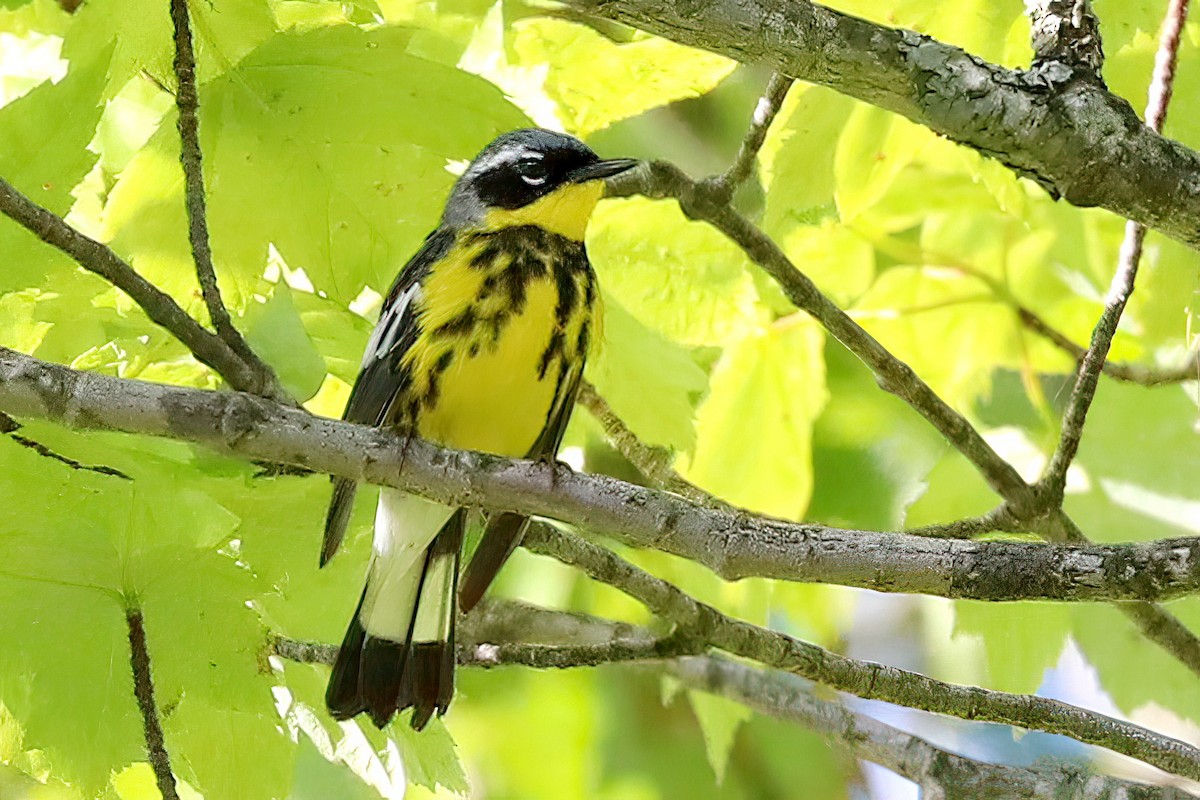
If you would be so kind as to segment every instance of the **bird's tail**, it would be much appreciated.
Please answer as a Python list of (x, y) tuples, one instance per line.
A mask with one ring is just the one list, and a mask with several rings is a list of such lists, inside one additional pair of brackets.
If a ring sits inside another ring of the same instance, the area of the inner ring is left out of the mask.
[[(453, 696), (455, 602), (465, 511), (448, 509), (410, 496), (392, 503), (408, 511), (417, 510), (418, 520), (387, 512), (387, 502), (382, 502), (376, 525), (376, 544), (364, 592), (336, 659), (326, 693), (326, 705), (333, 717), (344, 720), (364, 711), (382, 729), (396, 712), (413, 707), (412, 726), (419, 731), (435, 713), (444, 713)], [(396, 527), (430, 522), (438, 533), (428, 545), (420, 536), (401, 539)]]

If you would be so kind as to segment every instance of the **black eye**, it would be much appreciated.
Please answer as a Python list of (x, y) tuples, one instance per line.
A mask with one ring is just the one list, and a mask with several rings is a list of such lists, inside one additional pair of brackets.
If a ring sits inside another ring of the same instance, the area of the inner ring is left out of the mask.
[(545, 163), (542, 159), (525, 159), (517, 163), (516, 168), (518, 173), (523, 181), (531, 186), (539, 186), (545, 183), (548, 177), (548, 169)]

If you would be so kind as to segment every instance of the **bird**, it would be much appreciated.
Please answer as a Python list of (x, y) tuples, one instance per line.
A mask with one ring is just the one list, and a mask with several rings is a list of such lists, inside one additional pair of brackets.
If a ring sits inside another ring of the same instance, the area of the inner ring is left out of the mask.
[[(604, 191), (604, 180), (636, 166), (635, 159), (602, 159), (578, 138), (542, 129), (527, 128), (504, 133), (485, 147), (453, 184), (439, 224), (397, 275), (384, 301), (343, 415), (344, 420), (390, 429), (449, 447), (545, 461), (554, 460), (573, 407), (586, 359), (598, 336), (601, 296), (583, 243), (587, 224)], [(326, 692), (326, 705), (333, 718), (344, 720), (365, 712), (377, 727), (384, 728), (397, 713), (412, 707), (411, 726), (418, 731), (450, 705), (454, 685), (456, 604), (465, 613), (477, 603), (522, 537), (529, 519), (509, 512), (492, 513), (459, 588), (460, 559), (468, 512), (386, 486), (380, 491), (364, 590), (337, 655)], [(345, 534), (357, 487), (353, 480), (334, 477), (320, 560), (321, 567), (334, 555)]]

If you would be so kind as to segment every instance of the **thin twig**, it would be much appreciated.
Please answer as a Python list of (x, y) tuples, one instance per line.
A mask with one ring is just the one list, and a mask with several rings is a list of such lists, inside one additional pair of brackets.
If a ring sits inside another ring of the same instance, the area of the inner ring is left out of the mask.
[(172, 771), (154, 695), (150, 659), (141, 609), (130, 607), (126, 611), (135, 695), (142, 717), (148, 757), (160, 792), (165, 800), (179, 800), (175, 778)]
[[(11, 433), (9, 438), (22, 446), (32, 450), (41, 456), (59, 462), (74, 470), (88, 471), (127, 480), (131, 480), (130, 476), (115, 468), (104, 465), (91, 465), (83, 463), (58, 453), (42, 443), (19, 434)], [(4, 426), (0, 419), (0, 429)]]
[[(603, 642), (555, 645), (521, 642), (463, 642), (456, 647), (456, 661), (461, 666), (488, 668), (516, 665), (539, 669), (567, 669), (636, 661), (655, 661), (702, 652), (708, 647), (675, 637), (668, 636), (656, 638), (616, 638)], [(337, 646), (276, 637), (270, 646), (274, 654), (292, 661), (332, 665), (337, 655)]]
[(979, 516), (964, 518), (947, 523), (933, 524), (906, 530), (907, 534), (932, 538), (968, 538), (994, 532), (1017, 532), (1021, 530), (1021, 526), (1015, 518), (1006, 504), (1002, 504)]
[[(1143, 225), (1131, 220), (1126, 223), (1125, 236), (1121, 246), (1118, 266), (1106, 298), (1104, 310), (1095, 328), (1090, 345), (1082, 360), (1063, 420), (1059, 443), (1037, 488), (1045, 508), (1058, 507), (1062, 501), (1067, 471), (1078, 450), (1087, 416), (1098, 385), (1099, 378), (1122, 314), (1134, 287), (1146, 230)], [(1180, 36), (1186, 17), (1189, 0), (1170, 0), (1162, 31), (1145, 115), (1147, 126), (1158, 134), (1161, 130), (1171, 95)]]
[[(1102, 369), (1104, 374), (1115, 380), (1150, 387), (1162, 386), (1200, 379), (1200, 350), (1193, 350), (1180, 366), (1160, 368), (1134, 364), (1105, 361)], [(1026, 307), (1018, 306), (1016, 310), (1023, 326), (1046, 339), (1078, 362), (1084, 358), (1087, 349), (1075, 343), (1037, 314)]]
[(1050, 699), (945, 683), (907, 670), (848, 658), (792, 637), (731, 618), (607, 551), (575, 536), (547, 527), (529, 531), (523, 546), (576, 567), (594, 579), (612, 585), (685, 631), (727, 652), (784, 670), (866, 699), (875, 699), (966, 719), (991, 721), (1059, 734), (1121, 753), (1182, 776), (1200, 780), (1200, 749), (1142, 727)]
[(774, 72), (770, 77), (764, 92), (757, 102), (750, 123), (733, 162), (725, 172), (708, 180), (709, 190), (723, 202), (730, 202), (737, 189), (748, 179), (753, 169), (755, 160), (765, 141), (769, 129), (780, 109), (794, 80), (780, 72)]
[(673, 453), (668, 449), (646, 445), (623, 422), (589, 382), (582, 381), (576, 401), (589, 411), (600, 424), (612, 445), (649, 481), (656, 486), (679, 495), (699, 504), (710, 505), (724, 503), (683, 478), (672, 467)]
[(174, 30), (175, 55), (173, 64), (178, 86), (175, 97), (178, 111), (177, 125), (181, 141), (180, 158), (184, 175), (185, 202), (188, 220), (188, 232), (198, 279), (205, 304), (216, 332), (245, 363), (256, 377), (255, 393), (272, 396), (284, 393), (274, 372), (249, 346), (233, 324), (222, 299), (213, 262), (208, 229), (200, 143), (198, 133), (198, 100), (195, 71), (195, 61), (187, 0), (170, 0), (170, 9)]

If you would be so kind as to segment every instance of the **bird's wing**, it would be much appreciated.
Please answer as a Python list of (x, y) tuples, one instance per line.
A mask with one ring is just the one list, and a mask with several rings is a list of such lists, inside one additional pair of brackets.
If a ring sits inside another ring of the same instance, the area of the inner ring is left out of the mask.
[[(422, 280), (427, 276), (432, 266), (451, 250), (454, 240), (453, 231), (440, 229), (430, 235), (397, 276), (382, 307), (380, 318), (367, 344), (360, 372), (353, 387), (342, 419), (347, 421), (378, 426), (386, 421), (393, 402), (406, 380), (401, 367), (403, 356), (416, 340), (419, 331), (413, 311)], [(352, 509), (357, 486), (356, 481), (334, 477), (334, 489), (327, 515), (320, 562), (322, 566), (333, 556), (342, 541)]]
[[(462, 577), (459, 592), (459, 608), (465, 613), (477, 604), (507, 559), (519, 544), (529, 521), (528, 517), (508, 512), (490, 514), (486, 529)], [(576, 398), (582, 374), (583, 362), (581, 358), (561, 380), (546, 425), (528, 454), (527, 458), (553, 461), (566, 429)]]

